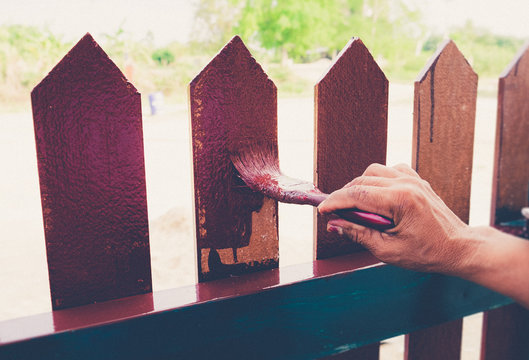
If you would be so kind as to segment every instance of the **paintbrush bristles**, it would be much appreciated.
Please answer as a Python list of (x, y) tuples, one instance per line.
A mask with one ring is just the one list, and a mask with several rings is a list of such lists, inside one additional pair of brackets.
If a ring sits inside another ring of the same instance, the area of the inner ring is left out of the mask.
[(232, 163), (239, 173), (242, 180), (253, 190), (261, 193), (280, 202), (311, 205), (316, 206), (328, 196), (324, 194), (310, 182), (292, 178), (281, 173), (277, 154), (271, 147), (263, 146), (256, 146), (255, 148), (247, 149), (231, 154)]
[(279, 166), (278, 155), (271, 146), (261, 145), (256, 145), (255, 147), (241, 150), (231, 154), (232, 163), (239, 173), (242, 180), (252, 189), (256, 191), (263, 192), (262, 186), (264, 181), (267, 177), (274, 178), (282, 175)]

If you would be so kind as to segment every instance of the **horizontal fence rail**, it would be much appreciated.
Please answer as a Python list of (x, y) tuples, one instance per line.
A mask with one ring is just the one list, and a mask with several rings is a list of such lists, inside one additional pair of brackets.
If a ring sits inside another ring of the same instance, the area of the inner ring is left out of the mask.
[[(130, 358), (379, 359), (379, 341), (406, 333), (405, 359), (460, 359), (462, 317), (487, 310), (483, 329), (482, 360), (528, 358), (529, 312), (514, 304), (512, 300), (473, 283), (452, 277), (411, 271), (383, 264), (347, 238), (325, 232), (326, 217), (314, 212), (314, 262), (279, 269), (278, 202), (247, 188), (232, 162), (234, 153), (262, 154), (261, 163), (279, 167), (277, 136), (277, 89), (239, 37), (235, 36), (189, 84), (191, 144), (193, 157), (194, 210), (198, 283), (192, 286), (152, 293), (140, 95), (88, 33), (31, 93), (53, 312), (0, 322), (0, 358), (101, 359)], [(362, 173), (371, 162), (385, 163), (387, 139), (388, 81), (362, 41), (353, 37), (315, 87), (315, 155), (314, 184), (325, 192), (332, 192)], [(462, 220), (468, 223), (478, 77), (452, 40), (441, 45), (415, 82), (412, 165)], [(519, 236), (527, 236), (517, 219), (528, 200), (529, 166), (529, 107), (526, 100), (529, 89), (529, 51), (527, 45), (500, 78), (499, 91), (492, 225)]]
[[(406, 332), (423, 328), (510, 303), (509, 299), (467, 281), (435, 274), (418, 273), (380, 264), (364, 255), (353, 254), (303, 265), (271, 270), (199, 284), (193, 287), (165, 291), (53, 312), (53, 316), (47, 315), (9, 321), (0, 329), (0, 338), (9, 342), (0, 348), (0, 356), (8, 358), (111, 358), (122, 357), (145, 358), (199, 358), (306, 359), (336, 354)], [(279, 279), (287, 279), (286, 283), (277, 284)], [(34, 328), (35, 324), (40, 324), (42, 328)]]

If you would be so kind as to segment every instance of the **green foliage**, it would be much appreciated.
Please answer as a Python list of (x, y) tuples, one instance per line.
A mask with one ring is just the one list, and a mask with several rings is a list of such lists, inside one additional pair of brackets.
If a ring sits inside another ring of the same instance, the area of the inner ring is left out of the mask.
[[(235, 33), (240, 35), (255, 53), (263, 50), (273, 55), (273, 59), (284, 63), (287, 58), (297, 62), (312, 61), (322, 57), (334, 57), (352, 36), (360, 37), (389, 78), (400, 80), (410, 80), (414, 78), (444, 38), (432, 33), (421, 21), (420, 12), (409, 8), (404, 1), (376, 0), (202, 0), (197, 11), (197, 18), (202, 20), (201, 34), (208, 34), (207, 28), (211, 27), (210, 35), (229, 32), (229, 36), (215, 37), (216, 41), (209, 42), (217, 50)], [(493, 35), (489, 32), (474, 28), (470, 23), (463, 28), (454, 30), (450, 35), (479, 74), (496, 77), (509, 62), (522, 44), (521, 40)]]
[(151, 58), (155, 61), (160, 65), (168, 65), (174, 62), (175, 58), (175, 57), (171, 51), (167, 48), (164, 48), (160, 49), (156, 49), (152, 54)]
[[(187, 84), (233, 35), (240, 34), (260, 63), (265, 66), (283, 96), (292, 95), (310, 96), (313, 84), (295, 74), (285, 61), (310, 62), (323, 58), (334, 58), (353, 35), (361, 38), (389, 79), (409, 81), (415, 78), (429, 58), (444, 39), (421, 23), (420, 13), (407, 8), (402, 1), (376, 0), (200, 0), (197, 7), (193, 35), (189, 44), (171, 43), (161, 48), (155, 48), (152, 34), (139, 41), (132, 39), (129, 33), (120, 28), (114, 34), (103, 34), (101, 45), (112, 59), (144, 95), (154, 91), (163, 91), (167, 98), (185, 102)], [(30, 26), (0, 25), (0, 102), (6, 104), (28, 101), (30, 91), (74, 45), (44, 29)], [(520, 39), (495, 35), (485, 29), (479, 29), (469, 23), (449, 34), (477, 73), (482, 77), (497, 77), (512, 59), (524, 42)]]
[(0, 99), (7, 103), (16, 102), (20, 101), (29, 97), (29, 91), (38, 82), (41, 77), (53, 67), (57, 60), (61, 58), (68, 49), (71, 44), (66, 43), (46, 29), (41, 29), (31, 26), (9, 25), (7, 26), (0, 26)]
[(240, 15), (240, 6), (236, 5), (237, 1), (229, 0), (199, 0), (195, 12), (195, 16), (191, 38), (191, 50), (197, 53), (207, 52), (212, 53), (222, 47), (234, 34), (234, 27), (237, 20)]
[(497, 77), (510, 62), (523, 44), (524, 40), (508, 37), (495, 35), (484, 29), (474, 27), (471, 23), (467, 23), (464, 27), (454, 30), (450, 36), (456, 43), (476, 72), (482, 76), (492, 76)]
[[(177, 43), (172, 43), (160, 49), (155, 48), (152, 41), (149, 37), (140, 41), (133, 40), (128, 33), (120, 29), (116, 33), (97, 36), (98, 40), (105, 51), (116, 64), (129, 78), (140, 92), (146, 94), (156, 91), (163, 91), (165, 95), (183, 103), (186, 99), (186, 87), (189, 82), (207, 62), (208, 56), (194, 56), (187, 46)], [(12, 26), (0, 26), (0, 107), (15, 109), (26, 106), (32, 88), (40, 82), (46, 75), (67, 53), (74, 44), (62, 40), (45, 29), (29, 26), (10, 25)]]
[(306, 57), (308, 50), (323, 47), (327, 48), (337, 34), (339, 27), (339, 22), (343, 20), (340, 15), (344, 9), (344, 3), (340, 1), (312, 0), (298, 1), (255, 0), (245, 0), (242, 9), (240, 18), (234, 30), (250, 41), (257, 41), (263, 48), (279, 52), (283, 57), (287, 54), (290, 59), (300, 60)]

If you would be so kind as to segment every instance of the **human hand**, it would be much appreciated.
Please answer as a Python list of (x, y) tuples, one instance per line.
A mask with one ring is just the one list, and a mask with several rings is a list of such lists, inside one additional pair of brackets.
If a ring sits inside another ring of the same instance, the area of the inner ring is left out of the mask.
[(439, 272), (448, 274), (457, 273), (475, 250), (473, 242), (465, 241), (471, 229), (455, 215), (432, 189), (428, 182), (420, 178), (418, 174), (408, 166), (402, 164), (392, 167), (388, 167), (378, 164), (373, 164), (367, 168), (363, 175), (353, 180), (341, 189), (334, 192), (318, 207), (320, 213), (327, 214), (341, 208), (354, 208), (378, 214), (393, 219), (395, 227), (382, 232), (340, 219), (329, 220), (327, 227), (328, 231), (342, 233), (369, 250), (381, 261), (414, 270)]

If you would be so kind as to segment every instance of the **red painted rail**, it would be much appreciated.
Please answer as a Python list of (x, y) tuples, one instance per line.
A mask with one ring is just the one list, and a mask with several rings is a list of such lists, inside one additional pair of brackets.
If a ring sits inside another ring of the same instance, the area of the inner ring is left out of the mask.
[[(189, 85), (193, 158), (198, 285), (151, 294), (151, 282), (140, 95), (89, 34), (85, 36), (32, 92), (32, 100), (53, 312), (0, 323), (0, 358), (206, 358), (259, 358), (296, 359), (330, 357), (338, 359), (378, 359), (380, 340), (407, 333), (406, 359), (459, 359), (462, 316), (492, 309), (485, 317), (482, 359), (527, 358), (529, 312), (511, 304), (511, 300), (463, 280), (432, 274), (422, 274), (380, 264), (371, 255), (343, 238), (329, 236), (324, 230), (325, 219), (315, 215), (315, 262), (279, 270), (277, 202), (247, 188), (232, 164), (231, 154), (249, 149), (266, 149), (274, 162), (277, 158), (277, 89), (239, 37), (234, 37)], [(315, 183), (326, 193), (338, 189), (372, 162), (384, 162), (386, 153), (388, 82), (364, 44), (357, 38), (351, 40), (315, 89)], [(468, 221), (477, 76), (452, 41), (442, 46), (415, 82), (413, 165), (463, 220)], [(528, 110), (526, 98), (529, 87), (528, 50), (526, 46), (500, 80), (495, 175), (493, 203), (495, 225), (513, 219), (526, 203), (529, 179)]]

